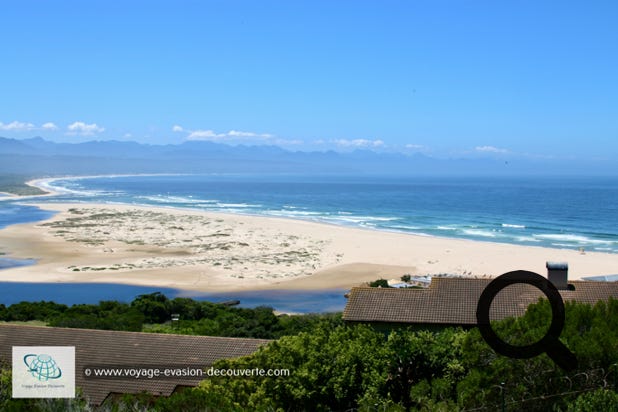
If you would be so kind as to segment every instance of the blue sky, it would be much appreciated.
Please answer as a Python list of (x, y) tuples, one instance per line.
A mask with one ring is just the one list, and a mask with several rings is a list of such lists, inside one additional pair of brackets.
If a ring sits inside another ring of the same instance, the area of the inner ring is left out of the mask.
[(511, 156), (618, 159), (618, 2), (612, 1), (260, 1), (49, 1), (3, 0), (0, 15), (0, 136), (22, 138), (39, 135), (54, 141), (75, 142), (97, 139), (131, 140), (160, 144), (200, 139), (237, 144), (276, 144), (292, 150), (349, 150), (364, 148), (380, 151), (420, 152), (439, 157)]

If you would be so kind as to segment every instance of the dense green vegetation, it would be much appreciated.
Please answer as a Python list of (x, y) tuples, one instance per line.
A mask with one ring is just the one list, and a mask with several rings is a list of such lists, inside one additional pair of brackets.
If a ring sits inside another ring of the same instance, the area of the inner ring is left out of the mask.
[[(82, 304), (69, 306), (52, 302), (22, 302), (6, 307), (0, 303), (0, 321), (28, 321), (37, 320), (46, 322), (49, 326), (114, 330), (188, 334), (215, 336), (242, 337), (272, 339), (306, 330), (313, 324), (325, 321), (335, 326), (342, 323), (340, 314), (328, 314), (290, 315), (276, 316), (271, 308), (261, 307), (252, 309), (232, 307), (185, 298), (170, 299), (158, 292), (150, 294), (140, 295), (129, 304), (115, 301), (102, 301), (98, 304)], [(171, 322), (172, 313), (180, 315), (180, 321)]]
[(25, 182), (30, 180), (35, 177), (20, 175), (2, 174), (0, 177), (0, 192), (4, 192), (13, 194), (18, 195), (36, 195), (45, 194), (45, 192), (35, 187), (25, 184)]
[(370, 287), (377, 287), (388, 288), (390, 287), (387, 280), (383, 279), (377, 279), (377, 280), (369, 282), (368, 285)]
[[(618, 397), (612, 390), (618, 381), (618, 300), (593, 306), (570, 303), (566, 305), (566, 326), (560, 338), (578, 357), (579, 369), (567, 373), (561, 369), (545, 354), (531, 359), (515, 360), (498, 355), (484, 342), (476, 329), (467, 331), (451, 328), (438, 332), (402, 330), (394, 331), (386, 336), (367, 326), (329, 326), (317, 324), (310, 330), (280, 339), (251, 356), (241, 359), (220, 361), (216, 366), (222, 368), (289, 368), (292, 376), (275, 378), (240, 378), (220, 377), (207, 379), (200, 387), (154, 402), (153, 408), (163, 411), (172, 410), (171, 405), (183, 410), (200, 410), (196, 405), (209, 406), (214, 410), (418, 410), (499, 410), (503, 407), (510, 411), (569, 411), (618, 410)], [(496, 322), (494, 327), (502, 335), (513, 336), (512, 342), (528, 343), (545, 333), (547, 320), (551, 310), (546, 300), (531, 306), (523, 318)]]
[[(347, 327), (339, 326), (333, 329), (317, 329), (280, 339), (252, 356), (242, 359), (221, 361), (217, 366), (227, 368), (291, 368), (291, 377), (244, 379), (219, 377), (204, 381), (195, 393), (202, 391), (228, 399), (239, 409), (272, 410), (346, 410), (356, 408), (360, 410), (475, 410), (500, 410), (504, 399), (505, 410), (594, 410), (594, 405), (605, 404), (601, 411), (618, 406), (617, 397), (607, 392), (591, 392), (606, 388), (612, 389), (618, 378), (615, 365), (618, 361), (618, 300), (607, 303), (602, 302), (594, 306), (567, 303), (567, 324), (562, 335), (563, 342), (576, 353), (580, 364), (576, 371), (566, 373), (554, 364), (546, 354), (530, 359), (516, 360), (497, 355), (482, 339), (477, 329), (467, 331), (451, 328), (439, 332), (399, 330), (385, 336), (366, 326)], [(515, 336), (519, 342), (529, 342), (545, 332), (547, 317), (551, 311), (548, 303), (544, 301), (532, 306), (524, 318), (497, 322), (495, 327), (500, 333)]]
[[(214, 367), (236, 369), (290, 369), (290, 377), (213, 377), (203, 381), (199, 387), (182, 390), (166, 399), (140, 395), (107, 400), (102, 409), (112, 411), (240, 411), (247, 410), (270, 411), (322, 410), (395, 411), (413, 410), (424, 411), (494, 411), (504, 409), (508, 411), (618, 411), (618, 396), (614, 391), (618, 384), (618, 300), (611, 300), (593, 306), (566, 302), (566, 324), (560, 339), (578, 358), (578, 368), (570, 372), (563, 371), (545, 354), (529, 359), (517, 360), (498, 355), (485, 343), (476, 329), (447, 328), (439, 332), (402, 329), (383, 334), (366, 325), (346, 326), (338, 318), (328, 317), (295, 326), (300, 332), (282, 337), (247, 358), (218, 361)], [(510, 336), (512, 343), (529, 343), (544, 334), (551, 309), (546, 300), (530, 306), (524, 317), (496, 322), (492, 327), (502, 336)], [(152, 322), (161, 321), (174, 300), (165, 300), (160, 296), (144, 295), (128, 306)], [(15, 404), (6, 397), (9, 383), (5, 371), (1, 382), (0, 411)], [(45, 406), (39, 401), (19, 401), (21, 410), (64, 410)], [(213, 308), (197, 303), (178, 301), (183, 309), (190, 307), (198, 311)], [(73, 410), (88, 410), (79, 398), (69, 405)], [(47, 303), (46, 312), (63, 311)], [(269, 318), (260, 308), (254, 316)], [(213, 313), (199, 312), (207, 317)]]

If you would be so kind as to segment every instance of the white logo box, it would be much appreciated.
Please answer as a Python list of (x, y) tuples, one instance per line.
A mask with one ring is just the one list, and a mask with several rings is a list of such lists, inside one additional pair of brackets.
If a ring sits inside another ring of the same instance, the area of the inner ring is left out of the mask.
[(75, 347), (71, 346), (12, 346), (12, 398), (75, 398)]

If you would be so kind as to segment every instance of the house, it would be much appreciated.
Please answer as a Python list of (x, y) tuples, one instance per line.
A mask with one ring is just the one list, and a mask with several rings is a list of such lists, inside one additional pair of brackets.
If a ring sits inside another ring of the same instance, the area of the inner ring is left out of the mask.
[(85, 369), (91, 365), (133, 368), (162, 367), (185, 367), (208, 368), (217, 360), (245, 356), (254, 353), (259, 347), (268, 344), (270, 340), (256, 339), (196, 336), (101, 330), (27, 326), (4, 324), (0, 326), (0, 363), (11, 366), (12, 356), (12, 346), (74, 346), (76, 361), (76, 386), (82, 389), (85, 396), (92, 405), (98, 406), (111, 394), (132, 394), (147, 392), (155, 395), (170, 396), (178, 386), (197, 386), (199, 382), (207, 377), (185, 377), (173, 379), (115, 378), (110, 379), (100, 378), (95, 379), (86, 377)]
[[(343, 315), (344, 322), (353, 323), (369, 323), (379, 330), (389, 330), (396, 327), (411, 326), (416, 328), (433, 330), (451, 326), (460, 326), (468, 329), (477, 325), (476, 313), (477, 305), (480, 295), (492, 279), (482, 279), (455, 277), (433, 277), (429, 288), (421, 289), (356, 287), (351, 290)], [(563, 301), (575, 301), (594, 304), (600, 300), (606, 300), (610, 297), (618, 298), (618, 282), (578, 281), (568, 281), (568, 266), (562, 263), (558, 264), (548, 262), (548, 277), (558, 289)], [(531, 285), (519, 283), (506, 287), (497, 294), (491, 305), (490, 312), (490, 320), (497, 320), (524, 314), (529, 304), (537, 302), (541, 297), (545, 297), (542, 291)]]

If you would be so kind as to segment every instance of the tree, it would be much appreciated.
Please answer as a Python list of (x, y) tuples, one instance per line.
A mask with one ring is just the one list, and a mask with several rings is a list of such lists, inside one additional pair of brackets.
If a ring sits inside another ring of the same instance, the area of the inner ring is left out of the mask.
[(207, 391), (222, 394), (229, 397), (244, 409), (273, 410), (280, 408), (287, 410), (343, 410), (356, 407), (361, 398), (370, 394), (374, 399), (378, 396), (387, 377), (387, 367), (389, 359), (384, 336), (368, 327), (360, 325), (354, 327), (340, 326), (334, 329), (316, 327), (310, 333), (303, 332), (295, 336), (286, 336), (261, 349), (253, 355), (235, 360), (226, 360), (215, 363), (215, 368), (250, 369), (254, 368), (269, 369), (289, 369), (291, 376), (281, 377), (238, 378), (222, 377), (209, 379), (201, 383), (200, 389)]
[(369, 286), (372, 287), (376, 287), (389, 288), (388, 281), (384, 279), (379, 279), (369, 283)]
[(143, 314), (147, 323), (162, 323), (171, 319), (171, 307), (170, 302), (166, 296), (160, 292), (155, 292), (150, 294), (142, 294), (132, 301), (131, 306), (135, 308)]
[(441, 401), (447, 400), (454, 396), (457, 381), (465, 375), (465, 369), (461, 362), (462, 342), (466, 332), (460, 329), (449, 328), (439, 332), (402, 330), (392, 332), (388, 337), (387, 347), (392, 355), (389, 364), (389, 373), (386, 387), (390, 398), (408, 408), (425, 406), (430, 399)]

